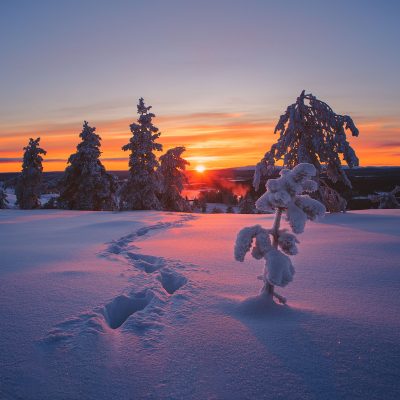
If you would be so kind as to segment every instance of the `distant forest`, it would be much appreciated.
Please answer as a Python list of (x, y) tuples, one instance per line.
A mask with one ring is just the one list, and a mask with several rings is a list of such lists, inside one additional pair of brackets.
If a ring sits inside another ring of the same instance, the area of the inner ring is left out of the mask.
[[(350, 210), (376, 208), (371, 202), (368, 196), (378, 192), (388, 192), (396, 186), (400, 184), (400, 167), (360, 167), (351, 169), (344, 169), (352, 184), (353, 188), (344, 192)], [(203, 175), (195, 171), (186, 171), (189, 182), (185, 185), (185, 189), (217, 191), (222, 187), (226, 188), (237, 195), (243, 195), (244, 190), (257, 195), (261, 195), (265, 190), (263, 184), (257, 193), (253, 190), (252, 183), (254, 173), (254, 169), (250, 167), (248, 168), (232, 168), (228, 169), (208, 170)], [(51, 192), (57, 185), (57, 183), (62, 176), (63, 171), (58, 172), (43, 172), (43, 185)], [(19, 172), (8, 172), (6, 173), (0, 173), (0, 181), (4, 182), (7, 186), (14, 186), (14, 182), (19, 174)], [(128, 171), (110, 171), (121, 181), (128, 178)], [(279, 175), (270, 176), (274, 178)]]

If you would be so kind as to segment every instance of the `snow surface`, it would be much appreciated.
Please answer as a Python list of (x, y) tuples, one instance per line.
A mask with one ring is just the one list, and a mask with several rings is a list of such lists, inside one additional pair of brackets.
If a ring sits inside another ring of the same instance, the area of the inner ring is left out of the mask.
[(237, 232), (247, 225), (271, 226), (273, 215), (186, 214), (154, 212), (89, 212), (46, 210), (29, 211), (0, 210), (0, 399), (5, 399), (335, 399), (400, 399), (400, 295), (400, 210), (369, 210), (328, 216), (320, 223), (310, 222), (306, 232), (298, 237), (301, 242), (296, 260), (296, 273), (293, 283), (279, 292), (288, 298), (288, 305), (271, 307), (265, 298), (257, 295), (263, 283), (256, 278), (262, 271), (262, 262), (250, 258), (243, 263), (233, 261), (233, 247)]

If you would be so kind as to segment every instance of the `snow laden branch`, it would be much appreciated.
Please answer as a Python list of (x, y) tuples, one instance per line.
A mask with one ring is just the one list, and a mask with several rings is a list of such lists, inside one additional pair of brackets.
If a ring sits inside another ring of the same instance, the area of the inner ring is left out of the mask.
[[(344, 160), (350, 168), (359, 165), (359, 161), (354, 151), (346, 139), (346, 130), (350, 131), (353, 136), (358, 136), (359, 132), (350, 116), (336, 114), (331, 107), (311, 94), (306, 94), (304, 90), (297, 99), (295, 103), (288, 106), (285, 112), (280, 118), (273, 133), (279, 133), (278, 141), (265, 154), (262, 160), (257, 164), (254, 176), (253, 185), (257, 191), (262, 179), (271, 174), (276, 161), (283, 160), (283, 167), (292, 168), (301, 163), (309, 163), (315, 166), (318, 173), (325, 170), (328, 178), (334, 183), (339, 181), (351, 188), (351, 183), (342, 169), (340, 155), (342, 155)], [(344, 210), (345, 206), (344, 199), (337, 194), (335, 195), (326, 184), (320, 187), (320, 196), (330, 212)]]
[[(251, 251), (251, 255), (256, 259), (265, 259), (265, 266), (263, 278), (265, 285), (264, 289), (270, 295), (277, 298), (279, 302), (285, 303), (286, 299), (275, 293), (274, 286), (285, 286), (292, 281), (295, 271), (289, 255), (294, 255), (298, 253), (297, 245), (299, 241), (295, 235), (303, 232), (307, 220), (315, 220), (325, 214), (325, 206), (305, 193), (313, 192), (318, 189), (317, 183), (312, 179), (316, 174), (316, 169), (312, 164), (302, 163), (290, 170), (282, 168), (279, 178), (268, 180), (266, 187), (267, 191), (256, 201), (256, 206), (260, 211), (275, 212), (274, 224), (271, 229), (266, 229), (258, 225), (242, 229), (238, 234), (234, 250), (234, 256), (237, 261), (243, 262), (247, 253)], [(281, 218), (284, 212), (294, 235), (280, 228)]]

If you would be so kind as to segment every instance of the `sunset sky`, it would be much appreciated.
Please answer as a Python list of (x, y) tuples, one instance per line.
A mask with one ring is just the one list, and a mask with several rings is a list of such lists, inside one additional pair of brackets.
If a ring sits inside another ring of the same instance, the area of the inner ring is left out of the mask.
[(19, 1), (3, 0), (0, 6), (0, 172), (20, 170), (21, 151), (31, 137), (41, 136), (41, 144), (48, 152), (44, 166), (45, 171), (62, 170), (78, 142), (83, 120), (88, 120), (102, 137), (102, 159), (107, 168), (113, 170), (127, 169), (127, 154), (120, 149), (130, 138), (129, 125), (137, 118), (136, 103), (141, 95), (157, 116), (154, 122), (162, 133), (160, 140), (166, 150), (179, 144), (187, 147), (186, 157), (194, 168), (200, 164), (213, 168), (254, 165), (276, 139), (273, 129), (281, 113), (305, 89), (328, 103), (337, 113), (351, 115), (360, 130), (360, 137), (349, 139), (363, 165), (399, 165), (400, 153), (400, 31), (399, 27), (400, 1), (289, 1), (246, 0), (182, 1), (169, 0), (151, 1), (52, 0)]

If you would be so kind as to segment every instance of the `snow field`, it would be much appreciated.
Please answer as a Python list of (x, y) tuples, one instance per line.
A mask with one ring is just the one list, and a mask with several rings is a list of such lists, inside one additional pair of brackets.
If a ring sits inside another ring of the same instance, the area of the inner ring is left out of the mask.
[(296, 274), (289, 286), (279, 290), (288, 300), (288, 306), (272, 305), (258, 293), (263, 283), (256, 278), (262, 272), (263, 262), (249, 258), (242, 264), (233, 260), (233, 247), (237, 232), (246, 225), (271, 226), (273, 215), (199, 215), (153, 212), (87, 212), (44, 210), (33, 211), (1, 210), (0, 215), (0, 314), (1, 318), (0, 355), (0, 399), (7, 399), (301, 399), (395, 399), (399, 398), (400, 352), (399, 330), (400, 248), (399, 212), (395, 210), (373, 210), (328, 216), (320, 223), (310, 222), (305, 233), (298, 236), (301, 243), (296, 258)]

